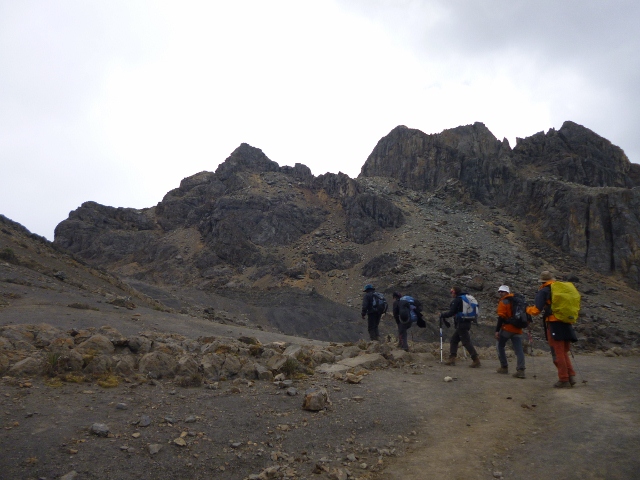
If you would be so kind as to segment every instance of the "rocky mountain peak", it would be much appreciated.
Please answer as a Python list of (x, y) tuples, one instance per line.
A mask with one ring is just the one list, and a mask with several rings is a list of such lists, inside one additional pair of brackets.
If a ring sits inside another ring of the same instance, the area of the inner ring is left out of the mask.
[(640, 165), (632, 164), (621, 149), (584, 126), (567, 120), (559, 130), (551, 129), (546, 133), (540, 132), (526, 139), (518, 139), (517, 144), (513, 151), (513, 162), (521, 169), (539, 175), (553, 176), (565, 181), (592, 187), (613, 187), (632, 188), (640, 185)]
[(231, 175), (238, 172), (242, 171), (261, 172), (278, 171), (280, 167), (277, 163), (271, 160), (259, 149), (251, 146), (246, 143), (242, 143), (239, 147), (235, 149), (227, 159), (219, 165), (215, 172), (218, 178), (223, 181)]

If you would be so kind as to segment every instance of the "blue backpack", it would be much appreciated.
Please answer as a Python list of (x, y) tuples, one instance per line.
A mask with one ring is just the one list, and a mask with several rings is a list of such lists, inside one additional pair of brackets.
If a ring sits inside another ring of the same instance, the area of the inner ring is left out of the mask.
[(463, 311), (457, 314), (457, 318), (461, 319), (476, 320), (480, 313), (479, 309), (479, 305), (476, 299), (472, 295), (464, 294), (460, 296), (463, 302)]
[(419, 303), (417, 306), (415, 299), (410, 296), (404, 296), (400, 298), (398, 306), (399, 308), (399, 319), (402, 324), (414, 323), (418, 321)]

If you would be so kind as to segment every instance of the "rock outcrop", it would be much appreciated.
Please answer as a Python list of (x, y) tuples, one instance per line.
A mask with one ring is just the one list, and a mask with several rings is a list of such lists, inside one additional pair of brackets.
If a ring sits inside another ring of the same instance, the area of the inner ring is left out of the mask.
[(515, 218), (524, 220), (523, 225), (531, 234), (549, 243), (601, 273), (620, 273), (637, 289), (640, 285), (640, 165), (630, 163), (622, 150), (586, 128), (572, 122), (565, 122), (560, 130), (539, 133), (525, 139), (519, 139), (513, 151), (506, 140), (499, 142), (483, 124), (477, 123), (430, 135), (402, 126), (396, 128), (379, 142), (362, 168), (360, 177), (382, 176), (396, 178), (409, 188), (425, 192), (438, 192), (453, 181), (458, 181), (467, 197), (485, 204), (503, 207)]
[[(359, 245), (378, 239), (380, 230), (396, 228), (403, 224), (403, 212), (389, 201), (373, 192), (364, 192), (355, 181), (343, 174), (327, 174), (314, 178), (307, 166), (282, 167), (267, 158), (261, 150), (242, 144), (214, 173), (202, 172), (183, 180), (178, 188), (170, 191), (156, 207), (142, 210), (109, 207), (87, 201), (56, 228), (54, 243), (98, 266), (129, 265), (137, 278), (168, 283), (191, 282), (190, 274), (185, 272), (184, 264), (193, 264), (204, 278), (225, 277), (225, 270), (237, 271), (250, 266), (270, 267), (267, 273), (278, 275), (294, 267), (279, 260), (278, 248), (288, 246), (317, 229), (325, 219), (329, 209), (338, 209), (345, 218), (345, 236)], [(185, 245), (192, 255), (185, 259), (183, 252)]]

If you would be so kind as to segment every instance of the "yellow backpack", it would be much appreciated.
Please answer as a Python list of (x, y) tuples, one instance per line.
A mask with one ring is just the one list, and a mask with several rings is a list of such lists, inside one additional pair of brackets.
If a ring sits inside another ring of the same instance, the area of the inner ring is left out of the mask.
[(572, 324), (577, 322), (580, 309), (581, 296), (575, 286), (570, 282), (564, 282), (556, 281), (550, 285), (551, 289), (551, 311), (556, 318), (562, 322)]

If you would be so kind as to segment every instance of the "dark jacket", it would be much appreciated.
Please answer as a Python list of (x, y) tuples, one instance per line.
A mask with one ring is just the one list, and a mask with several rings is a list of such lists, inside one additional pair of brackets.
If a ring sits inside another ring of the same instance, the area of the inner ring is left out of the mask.
[(373, 298), (375, 291), (371, 290), (364, 294), (362, 303), (361, 316), (365, 317), (363, 316), (370, 314), (375, 314), (377, 313), (373, 308)]
[(463, 313), (463, 301), (461, 295), (466, 295), (466, 293), (461, 293), (460, 295), (454, 298), (450, 304), (449, 309), (447, 312), (442, 313), (442, 318), (447, 318), (456, 316), (459, 313)]
[(399, 310), (399, 299), (395, 299), (393, 303), (393, 309), (392, 307), (393, 315), (393, 316), (397, 324), (400, 323)]

